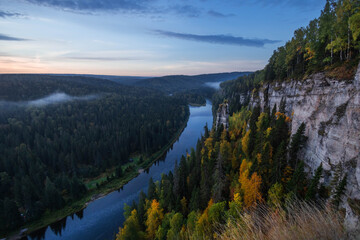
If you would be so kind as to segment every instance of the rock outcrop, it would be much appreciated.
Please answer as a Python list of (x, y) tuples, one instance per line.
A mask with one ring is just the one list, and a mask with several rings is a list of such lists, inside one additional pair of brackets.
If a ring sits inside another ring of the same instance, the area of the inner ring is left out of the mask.
[(251, 97), (250, 106), (260, 105), (261, 107), (270, 106), (270, 110), (276, 103), (278, 107), (282, 98), (286, 101), (286, 111), (289, 116), (292, 116), (291, 132), (294, 134), (302, 122), (306, 123), (306, 134), (308, 138), (307, 144), (298, 157), (304, 160), (308, 168), (309, 172), (314, 171), (322, 162), (325, 172), (324, 181), (329, 182), (334, 172), (335, 168), (340, 166), (343, 170), (343, 172), (348, 174), (348, 180), (346, 196), (342, 204), (346, 211), (346, 218), (353, 227), (360, 226), (358, 219), (354, 215), (355, 210), (349, 206), (349, 200), (356, 201), (360, 199), (360, 63), (353, 81), (340, 81), (326, 77), (324, 73), (315, 74), (303, 81), (291, 81), (266, 85)]
[(229, 126), (229, 106), (227, 102), (223, 102), (225, 103), (220, 104), (217, 112), (216, 119), (216, 128), (217, 130), (220, 125), (223, 125), (224, 129), (228, 130)]

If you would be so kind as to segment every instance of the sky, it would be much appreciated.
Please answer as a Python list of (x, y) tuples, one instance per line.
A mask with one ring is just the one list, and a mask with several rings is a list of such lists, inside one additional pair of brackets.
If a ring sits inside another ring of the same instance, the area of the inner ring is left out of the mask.
[(309, 21), (319, 16), (326, 0), (0, 0), (0, 73), (61, 73), (133, 76), (159, 76), (177, 74), (185, 74), (190, 75), (208, 73), (242, 71), (255, 71), (263, 68), (274, 50), (283, 45), (292, 37), (294, 30), (307, 25)]

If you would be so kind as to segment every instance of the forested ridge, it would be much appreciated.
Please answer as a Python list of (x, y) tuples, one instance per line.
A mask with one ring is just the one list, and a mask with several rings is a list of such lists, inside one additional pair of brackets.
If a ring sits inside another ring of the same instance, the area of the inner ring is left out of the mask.
[[(33, 220), (39, 219), (45, 211), (50, 211), (58, 209), (75, 200), (82, 197), (88, 190), (82, 181), (86, 179), (95, 177), (110, 169), (116, 169), (107, 179), (119, 178), (134, 169), (135, 163), (129, 164), (130, 155), (135, 153), (141, 157), (135, 164), (140, 164), (167, 144), (184, 125), (189, 114), (189, 110), (186, 101), (176, 97), (168, 97), (156, 91), (121, 85), (105, 80), (81, 77), (67, 77), (39, 75), (0, 75), (0, 95), (2, 100), (19, 101), (34, 100), (48, 95), (56, 91), (64, 92), (72, 96), (80, 96), (90, 94), (96, 94), (95, 98), (79, 101), (71, 101), (39, 107), (31, 106), (11, 105), (10, 109), (4, 107), (0, 109), (0, 211), (1, 231), (9, 231)], [(128, 168), (124, 169), (126, 163)]]
[[(263, 70), (221, 84), (222, 89), (213, 97), (215, 107), (227, 99), (230, 106), (229, 130), (220, 128), (209, 130), (206, 126), (204, 136), (198, 141), (197, 146), (180, 159), (173, 172), (163, 174), (161, 180), (157, 182), (150, 181), (147, 193), (140, 193), (139, 200), (124, 208), (126, 220), (117, 235), (117, 240), (128, 239), (294, 239), (288, 236), (316, 239), (346, 238), (338, 209), (347, 184), (347, 176), (341, 173), (340, 167), (333, 176), (328, 186), (323, 185), (320, 180), (324, 172), (321, 164), (313, 174), (305, 173), (304, 159), (298, 158), (298, 152), (306, 145), (305, 122), (291, 135), (290, 130), (292, 115), (285, 114), (286, 102), (281, 100), (280, 105), (261, 110), (259, 106), (252, 107), (248, 106), (251, 94), (255, 93), (264, 83), (281, 82), (293, 79), (300, 80), (316, 72), (323, 71), (331, 77), (341, 80), (353, 78), (359, 58), (360, 42), (360, 2), (349, 0), (332, 1), (328, 0), (319, 18), (313, 20), (307, 27), (296, 30), (292, 39), (274, 52), (267, 65)], [(269, 220), (279, 219), (273, 227)], [(324, 207), (323, 202), (327, 202), (328, 206)]]
[(298, 80), (302, 80), (314, 73), (323, 72), (328, 76), (340, 80), (348, 80), (353, 79), (360, 59), (360, 2), (357, 0), (327, 0), (325, 5), (319, 17), (311, 21), (308, 26), (295, 30), (294, 35), (285, 45), (275, 50), (264, 69), (248, 75), (242, 76), (235, 80), (229, 81), (222, 83), (222, 91), (216, 99), (217, 104), (221, 103), (224, 97), (229, 100), (231, 112), (241, 109), (240, 99), (243, 94), (249, 96), (254, 89), (258, 89), (265, 83), (282, 82), (293, 79)]

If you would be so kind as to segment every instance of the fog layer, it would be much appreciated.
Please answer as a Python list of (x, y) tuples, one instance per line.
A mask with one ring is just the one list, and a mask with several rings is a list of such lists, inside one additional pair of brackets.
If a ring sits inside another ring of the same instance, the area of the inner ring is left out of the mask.
[(9, 106), (7, 107), (13, 106), (17, 106), (21, 107), (32, 106), (40, 107), (55, 104), (73, 101), (78, 100), (87, 101), (85, 100), (90, 100), (94, 99), (98, 97), (98, 95), (75, 96), (71, 96), (65, 93), (54, 93), (50, 95), (39, 99), (28, 101), (22, 101), (18, 102), (12, 101), (1, 101), (0, 99), (0, 106)]

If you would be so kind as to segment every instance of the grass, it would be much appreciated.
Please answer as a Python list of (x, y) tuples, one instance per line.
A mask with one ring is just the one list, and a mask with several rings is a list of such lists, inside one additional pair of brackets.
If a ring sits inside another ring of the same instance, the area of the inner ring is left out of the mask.
[[(177, 140), (185, 128), (189, 118), (189, 114), (183, 125), (174, 136), (169, 143), (164, 146), (157, 152), (148, 157), (141, 163), (139, 163), (140, 155), (133, 156), (134, 161), (121, 166), (123, 170), (128, 169), (129, 166), (134, 165), (132, 172), (124, 172), (122, 177), (113, 179), (108, 182), (107, 177), (115, 175), (114, 174), (115, 169), (111, 169), (95, 178), (86, 180), (85, 184), (89, 191), (81, 199), (68, 203), (64, 208), (54, 211), (46, 211), (40, 219), (28, 223), (21, 227), (21, 229), (27, 229), (25, 234), (29, 234), (44, 227), (45, 227), (66, 217), (82, 210), (91, 202), (102, 196), (104, 196), (120, 188), (139, 175), (139, 169), (146, 169), (152, 166), (152, 164), (163, 156)], [(15, 236), (19, 233), (20, 229), (19, 229), (10, 233), (0, 233), (0, 238), (7, 236)], [(98, 187), (96, 187), (96, 183), (98, 183)]]
[(340, 212), (334, 211), (331, 207), (324, 205), (316, 205), (304, 202), (298, 202), (288, 205), (285, 209), (281, 208), (272, 209), (267, 206), (262, 206), (242, 214), (240, 219), (232, 220), (225, 226), (223, 226), (218, 236), (219, 239), (226, 240), (244, 239), (245, 240), (291, 240), (320, 239), (324, 240), (343, 239), (348, 239), (347, 232), (343, 225), (344, 219)]

